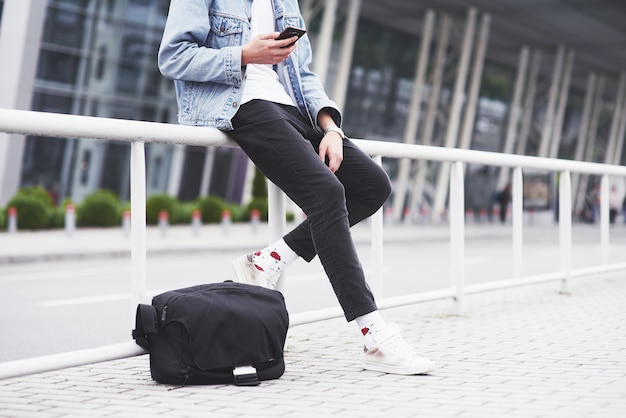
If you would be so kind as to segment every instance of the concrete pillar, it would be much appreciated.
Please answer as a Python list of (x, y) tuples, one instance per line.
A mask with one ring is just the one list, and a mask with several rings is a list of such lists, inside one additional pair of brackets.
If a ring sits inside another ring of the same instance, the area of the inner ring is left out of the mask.
[(172, 196), (178, 196), (180, 191), (180, 184), (182, 180), (182, 176), (184, 167), (185, 156), (185, 152), (186, 146), (178, 144), (173, 146), (173, 150), (168, 182), (167, 193)]
[[(593, 100), (595, 96), (596, 81), (597, 81), (595, 73), (590, 73), (588, 76), (582, 115), (578, 133), (576, 148), (574, 156), (574, 160), (579, 161), (583, 161), (585, 148), (587, 140), (593, 104)], [(584, 194), (581, 198), (578, 188), (580, 180), (580, 174), (574, 173), (572, 180), (572, 188), (574, 199), (574, 209), (577, 213), (581, 207), (579, 202), (584, 201)]]
[(198, 195), (201, 196), (208, 195), (211, 182), (213, 168), (213, 164), (215, 159), (215, 147), (207, 147), (205, 155), (205, 159), (203, 168), (202, 177), (199, 193)]
[(525, 96), (519, 137), (516, 150), (516, 153), (522, 155), (526, 154), (526, 148), (531, 125), (534, 107), (534, 100), (537, 86), (539, 71), (541, 63), (541, 52), (537, 50), (534, 50), (531, 59), (531, 65), (528, 83), (528, 88)]
[[(451, 148), (456, 146), (460, 122), (462, 107), (465, 94), (465, 88), (475, 29), (477, 12), (475, 8), (470, 8), (467, 15), (460, 60), (454, 89), (452, 97), (452, 103), (446, 132), (445, 147)], [(440, 164), (440, 168), (438, 173), (435, 199), (431, 216), (432, 221), (439, 221), (445, 207), (448, 190), (448, 186), (450, 174), (450, 164), (445, 162)]]
[[(404, 142), (408, 144), (413, 144), (417, 133), (420, 116), (425, 75), (430, 53), (430, 46), (432, 42), (434, 26), (434, 11), (428, 10), (425, 16), (419, 55), (417, 61), (413, 90), (408, 117), (407, 123), (404, 134)], [(408, 159), (400, 159), (400, 163), (393, 201), (393, 218), (395, 222), (399, 221), (402, 215), (404, 207), (408, 180), (409, 178), (411, 161)]]
[(331, 53), (333, 35), (334, 31), (336, 12), (338, 4), (338, 0), (325, 0), (325, 7), (320, 31), (315, 53), (314, 62), (314, 71), (319, 78), (322, 84), (324, 84), (327, 76), (330, 53)]
[[(514, 87), (513, 95), (509, 110), (508, 119), (507, 130), (503, 149), (503, 153), (510, 154), (512, 153), (517, 136), (521, 112), (522, 94), (525, 84), (527, 74), (529, 57), (529, 48), (525, 46), (521, 48), (518, 60), (516, 81)], [(502, 190), (509, 181), (510, 173), (509, 168), (501, 167), (497, 186), (497, 190)]]
[(462, 129), (459, 147), (465, 149), (469, 149), (471, 145), (471, 141), (474, 129), (475, 118), (477, 111), (477, 105), (482, 77), (487, 46), (489, 36), (491, 17), (489, 14), (483, 14), (481, 21), (481, 27), (478, 42), (474, 60), (474, 66), (472, 70), (472, 76), (468, 95), (468, 99)]
[(615, 156), (615, 151), (622, 113), (622, 109), (624, 105), (624, 99), (626, 87), (626, 72), (621, 72), (618, 87), (615, 98), (614, 109), (607, 147), (605, 153), (604, 163), (609, 164), (613, 163)]
[[(37, 64), (44, 21), (48, 3), (40, 0), (5, 0), (0, 28), (0, 64), (0, 101), (0, 108), (30, 110), (32, 94), (35, 81)], [(19, 188), (25, 136), (19, 135), (0, 133), (0, 206), (6, 204)]]
[[(592, 112), (584, 157), (583, 161), (592, 161), (599, 123), (600, 118), (603, 106), (603, 96), (605, 84), (605, 79), (602, 75), (598, 80), (597, 85)], [(576, 208), (578, 212), (583, 206), (589, 179), (589, 175), (582, 175), (579, 187), (579, 194), (580, 198)]]
[(548, 155), (550, 142), (554, 125), (555, 110), (557, 103), (559, 88), (561, 81), (562, 70), (564, 58), (564, 47), (559, 45), (554, 65), (546, 110), (545, 109), (543, 124), (540, 146), (538, 152), (538, 157), (547, 157)]
[(332, 98), (337, 104), (340, 109), (344, 109), (347, 92), (349, 85), (349, 77), (351, 69), (353, 51), (358, 27), (358, 22), (362, 0), (349, 0), (347, 16), (339, 60), (338, 70)]
[(624, 142), (624, 137), (626, 133), (626, 96), (624, 102), (625, 106), (623, 106), (622, 110), (622, 114), (620, 122), (620, 126), (618, 132), (614, 155), (614, 159), (612, 163), (616, 165), (621, 165), (621, 159), (623, 150)]
[[(443, 80), (443, 74), (445, 66), (451, 26), (451, 19), (449, 15), (444, 14), (442, 18), (437, 36), (438, 42), (431, 85), (427, 112), (422, 133), (422, 145), (431, 145), (439, 105), (441, 88)], [(417, 163), (418, 166), (412, 195), (412, 199), (410, 207), (412, 212), (415, 213), (420, 210), (425, 185), (425, 181), (428, 169), (428, 162), (420, 159)]]
[(561, 142), (565, 109), (567, 104), (574, 57), (574, 51), (568, 50), (563, 74), (557, 109), (552, 132), (552, 137), (550, 145), (550, 150), (548, 156), (551, 158), (558, 158), (558, 150)]
[(300, 7), (301, 13), (305, 22), (305, 25), (308, 27), (315, 13), (314, 0), (300, 0), (299, 3), (300, 3)]

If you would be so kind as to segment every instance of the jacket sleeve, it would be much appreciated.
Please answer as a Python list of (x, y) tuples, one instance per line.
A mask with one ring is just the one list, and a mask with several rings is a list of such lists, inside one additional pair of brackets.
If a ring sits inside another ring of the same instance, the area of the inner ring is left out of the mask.
[(218, 49), (205, 46), (211, 36), (211, 24), (209, 16), (209, 6), (212, 0), (172, 0), (158, 54), (158, 64), (160, 72), (166, 77), (171, 79), (198, 82), (211, 82), (239, 86), (242, 80), (243, 72), (241, 62), (241, 39), (243, 32), (231, 35), (239, 37), (239, 42), (232, 46), (228, 46)]
[[(307, 34), (298, 41), (298, 48), (302, 50), (298, 52), (298, 66), (305, 103), (311, 114), (314, 119), (314, 122), (317, 126), (317, 118), (320, 111), (324, 109), (330, 113), (337, 126), (341, 126), (342, 116), (337, 104), (329, 98), (325, 91), (320, 79), (314, 72), (310, 70), (310, 66), (312, 59), (312, 54), (311, 47)], [(303, 19), (300, 26), (304, 27)]]

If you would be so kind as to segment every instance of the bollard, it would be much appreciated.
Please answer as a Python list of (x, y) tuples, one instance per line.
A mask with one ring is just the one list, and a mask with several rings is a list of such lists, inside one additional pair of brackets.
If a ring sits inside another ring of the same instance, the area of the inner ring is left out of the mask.
[(487, 209), (485, 208), (480, 208), (479, 213), (479, 221), (482, 223), (487, 222)]
[(466, 224), (470, 224), (474, 223), (474, 212), (472, 208), (467, 208), (465, 212), (465, 222)]
[(231, 213), (229, 209), (224, 209), (222, 212), (221, 222), (223, 235), (224, 233), (226, 236), (229, 232), (230, 226), (232, 221), (231, 217)]
[(201, 211), (195, 208), (192, 212), (192, 226), (193, 232), (195, 236), (199, 236), (201, 228), (202, 223), (201, 218)]
[(75, 206), (73, 203), (69, 203), (66, 205), (65, 218), (65, 231), (68, 236), (73, 236), (74, 232), (76, 228), (76, 217)]
[(500, 212), (500, 206), (498, 205), (494, 205), (492, 209), (492, 215), (493, 219), (498, 220), (499, 222)]
[(421, 207), (420, 210), (420, 221), (424, 223), (428, 223), (429, 219), (429, 212), (427, 208), (425, 207)]
[(260, 222), (260, 211), (257, 209), (252, 209), (250, 212), (250, 217), (253, 233), (257, 233), (258, 229), (258, 226)]
[(162, 209), (159, 213), (158, 218), (158, 223), (161, 234), (161, 236), (166, 236), (168, 227), (169, 225), (169, 215), (167, 211)]
[(130, 222), (131, 224), (130, 210), (124, 210), (122, 216), (122, 227), (125, 238), (130, 236)]
[(13, 233), (17, 232), (17, 209), (14, 207), (9, 207), (8, 210), (8, 231), (9, 233)]
[(411, 225), (412, 223), (411, 215), (411, 211), (408, 207), (404, 209), (403, 214), (403, 221), (404, 225)]

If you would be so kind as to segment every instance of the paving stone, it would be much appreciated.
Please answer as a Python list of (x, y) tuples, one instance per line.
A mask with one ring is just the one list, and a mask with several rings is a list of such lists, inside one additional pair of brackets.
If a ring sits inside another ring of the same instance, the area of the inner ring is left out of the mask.
[(437, 301), (400, 307), (382, 311), (388, 322), (398, 322), (407, 340), (441, 366), (429, 376), (395, 376), (363, 370), (360, 365), (361, 342), (353, 325), (338, 318), (290, 328), (286, 355), (286, 374), (281, 378), (249, 389), (226, 385), (174, 387), (155, 383), (150, 379), (148, 356), (141, 356), (0, 381), (0, 417), (26, 417), (32, 418), (96, 416), (141, 418), (161, 415), (169, 417), (315, 417), (331, 415), (342, 417), (494, 417), (626, 417), (626, 281), (609, 276), (573, 279), (571, 295), (558, 294), (558, 285), (552, 283), (466, 296), (466, 313), (462, 316), (451, 315), (450, 301)]

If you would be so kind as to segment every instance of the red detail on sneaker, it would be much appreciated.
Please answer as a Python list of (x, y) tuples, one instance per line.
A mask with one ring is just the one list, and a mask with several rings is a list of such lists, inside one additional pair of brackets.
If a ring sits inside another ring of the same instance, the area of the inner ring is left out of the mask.
[(367, 335), (370, 330), (368, 329), (370, 328), (365, 327), (361, 329), (362, 334), (363, 336)]
[(282, 260), (281, 259), (280, 255), (276, 252), (274, 251), (270, 253), (270, 256), (276, 260), (278, 261)]
[(258, 265), (256, 264), (254, 264), (254, 267), (258, 270), (262, 272), (264, 271), (264, 269)]
[(261, 251), (257, 251), (253, 254), (256, 256), (260, 256), (261, 255)]

